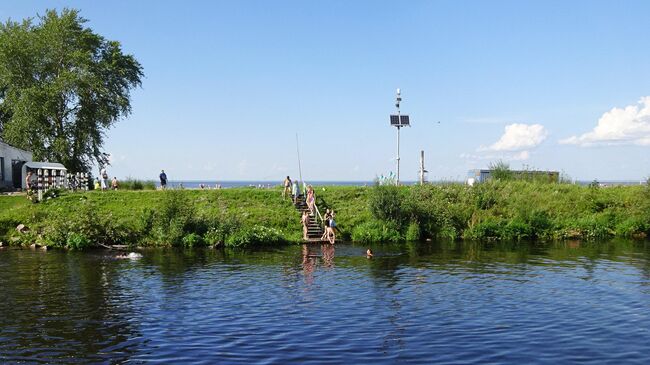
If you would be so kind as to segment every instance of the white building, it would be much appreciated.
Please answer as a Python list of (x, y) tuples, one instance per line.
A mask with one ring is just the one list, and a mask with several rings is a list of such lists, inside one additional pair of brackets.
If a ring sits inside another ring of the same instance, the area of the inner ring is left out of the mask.
[(23, 184), (23, 165), (27, 162), (31, 162), (33, 157), (32, 152), (26, 151), (12, 146), (0, 140), (0, 188), (20, 188)]

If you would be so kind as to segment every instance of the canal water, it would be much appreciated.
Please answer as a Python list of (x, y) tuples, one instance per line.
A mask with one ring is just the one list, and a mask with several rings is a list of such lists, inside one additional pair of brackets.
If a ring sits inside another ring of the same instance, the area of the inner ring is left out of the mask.
[(599, 243), (499, 244), (444, 242), (421, 244), (373, 244), (374, 258), (366, 258), (366, 246), (336, 245), (294, 246), (272, 250), (239, 252), (214, 250), (145, 250), (140, 259), (120, 259), (105, 250), (86, 253), (0, 249), (0, 363), (119, 363), (126, 362), (278, 364), (392, 364), (396, 363), (447, 364), (490, 363), (509, 364), (607, 364), (650, 364), (650, 244), (646, 242), (616, 241)]

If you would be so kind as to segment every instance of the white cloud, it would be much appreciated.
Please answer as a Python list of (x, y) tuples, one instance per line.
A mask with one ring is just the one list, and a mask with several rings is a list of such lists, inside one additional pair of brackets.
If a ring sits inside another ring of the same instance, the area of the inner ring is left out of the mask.
[(535, 148), (545, 140), (548, 134), (544, 126), (537, 124), (530, 124), (514, 123), (505, 126), (504, 133), (498, 141), (487, 147), (481, 146), (476, 150), (482, 154), (461, 154), (460, 158), (475, 162), (482, 160), (497, 160), (522, 161), (530, 159), (530, 149)]
[(573, 144), (581, 146), (634, 144), (639, 145), (650, 145), (650, 96), (640, 98), (638, 105), (630, 105), (623, 108), (614, 108), (602, 115), (599, 120), (595, 128), (591, 131), (578, 136), (574, 136), (558, 141), (563, 144)]
[(544, 127), (542, 125), (538, 124), (527, 125), (527, 124), (514, 123), (506, 126), (504, 133), (497, 142), (488, 147), (482, 147), (478, 149), (481, 151), (497, 151), (526, 152), (527, 156), (527, 150), (536, 147), (545, 140), (548, 134)]

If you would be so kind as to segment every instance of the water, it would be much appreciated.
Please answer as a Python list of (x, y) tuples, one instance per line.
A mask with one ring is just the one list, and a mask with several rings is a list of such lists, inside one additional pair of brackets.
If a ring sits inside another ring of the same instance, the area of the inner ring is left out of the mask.
[(277, 364), (508, 363), (514, 364), (599, 363), (650, 363), (650, 244), (621, 241), (595, 244), (503, 244), (483, 246), (469, 243), (373, 245), (375, 257), (367, 260), (364, 247), (351, 245), (290, 247), (275, 250), (240, 252), (209, 250), (146, 250), (140, 259), (117, 259), (113, 253), (101, 251), (77, 253), (1, 249), (0, 254), (0, 361), (4, 363), (115, 363), (128, 362)]
[[(266, 188), (280, 187), (283, 183), (283, 180), (275, 181), (264, 180), (248, 181), (227, 181), (205, 180), (170, 180), (168, 184), (169, 187), (181, 187), (192, 189), (200, 188), (201, 184), (203, 184), (205, 188), (214, 188), (218, 185), (222, 188), (247, 187)], [(374, 182), (370, 181), (306, 181), (306, 183), (316, 186), (373, 186)]]

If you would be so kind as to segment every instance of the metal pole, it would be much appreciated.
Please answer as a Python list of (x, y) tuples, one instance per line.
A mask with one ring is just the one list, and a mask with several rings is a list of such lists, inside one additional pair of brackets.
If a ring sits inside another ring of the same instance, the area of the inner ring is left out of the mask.
[(397, 174), (396, 185), (400, 186), (399, 185), (400, 173), (400, 153), (399, 155), (400, 147), (400, 126), (398, 126), (397, 129)]
[(400, 91), (398, 88), (397, 92), (396, 103), (398, 119), (397, 132), (397, 174), (396, 185), (399, 186), (400, 174), (400, 157), (399, 153), (400, 141), (401, 117), (400, 110), (400, 106), (401, 98)]
[[(302, 181), (301, 163), (300, 157), (299, 146), (298, 134), (296, 132), (296, 140), (297, 152), (299, 168), (299, 173), (300, 183), (302, 183), (303, 179)], [(297, 185), (300, 187), (300, 184)]]
[(420, 165), (420, 185), (423, 185), (424, 183), (424, 150), (421, 150)]

